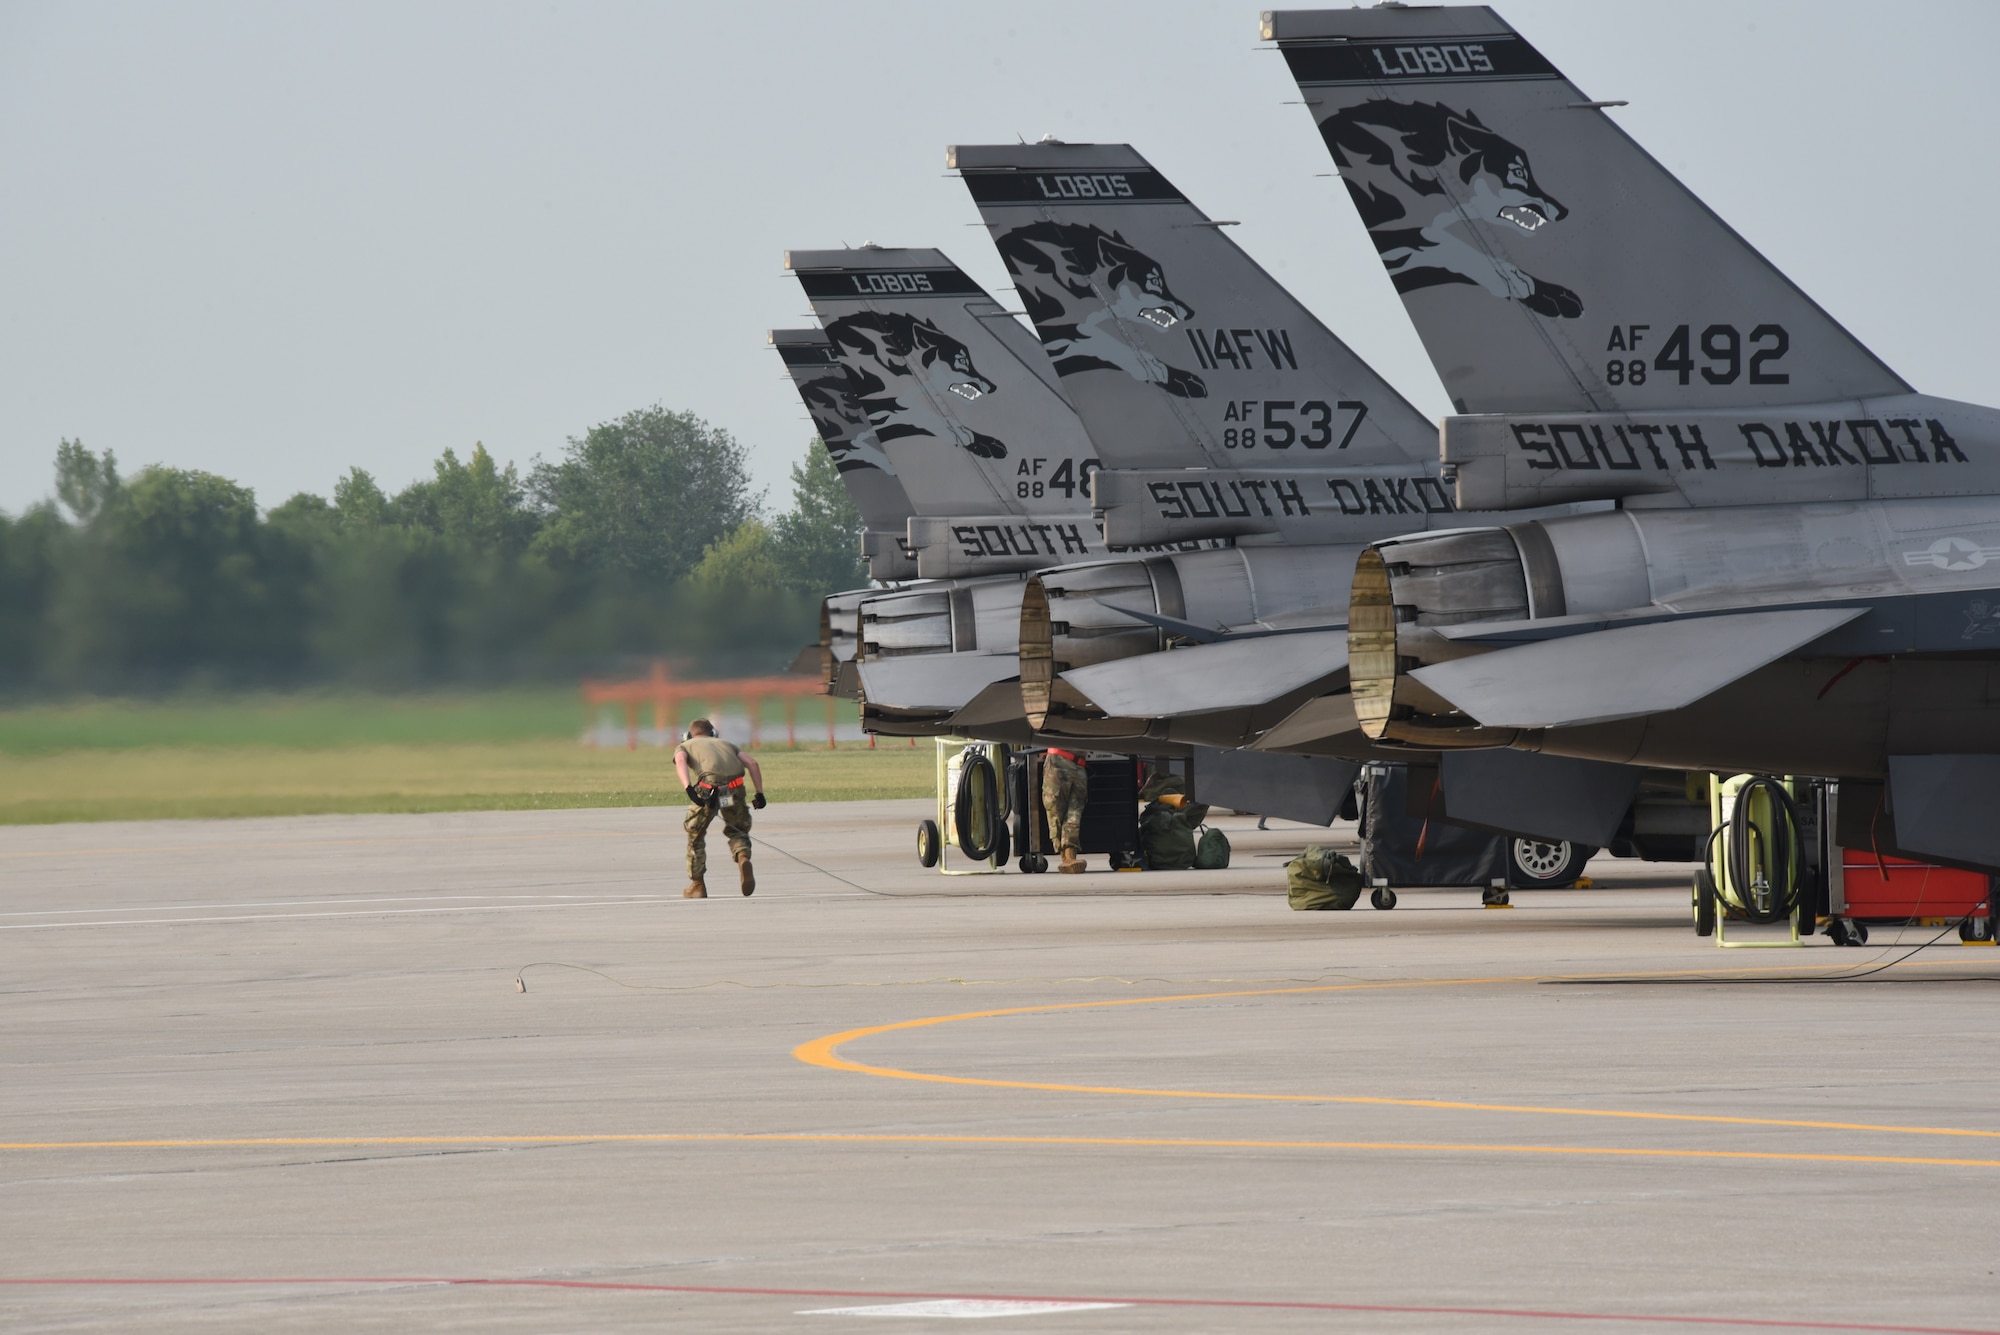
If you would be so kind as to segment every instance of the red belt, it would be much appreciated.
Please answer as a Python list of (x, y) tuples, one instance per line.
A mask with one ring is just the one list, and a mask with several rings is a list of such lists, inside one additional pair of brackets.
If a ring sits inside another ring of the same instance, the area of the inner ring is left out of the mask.
[(1076, 754), (1057, 748), (1051, 747), (1046, 750), (1049, 755), (1062, 757), (1076, 764), (1082, 763)]

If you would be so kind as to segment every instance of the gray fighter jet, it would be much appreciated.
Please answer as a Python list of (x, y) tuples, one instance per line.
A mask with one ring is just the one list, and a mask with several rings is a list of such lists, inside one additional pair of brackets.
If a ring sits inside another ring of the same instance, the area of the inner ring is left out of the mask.
[(1350, 729), (1383, 744), (1447, 750), (1445, 785), (1496, 763), (1456, 749), (1501, 747), (1628, 765), (1816, 775), (1886, 785), (1880, 844), (1921, 856), (2000, 869), (2000, 713), (1987, 700), (2000, 653), (2000, 471), (2000, 413), (1918, 394), (1692, 195), (1489, 8), (1392, 8), (1266, 14), (1263, 35), (1278, 42), (1360, 214), (1460, 413), (1444, 422), (1441, 457), (1461, 507), (1506, 508), (1585, 498), (1616, 501), (1616, 511), (1379, 542), (1357, 562), (1349, 638), (1352, 695), (1314, 701), (1262, 744), (1313, 751)]
[(1013, 678), (1019, 602), (1027, 570), (1106, 553), (1090, 518), (1085, 480), (1095, 464), (1090, 444), (1025, 330), (972, 280), (938, 251), (871, 247), (790, 253), (785, 259), (823, 322), (826, 346), (843, 379), (849, 406), (901, 479), (908, 502), (902, 542), (922, 580), (905, 588), (834, 595), (826, 603), (822, 634), (836, 658), (848, 627), (855, 628), (854, 681), (871, 725), (901, 734), (946, 731), (953, 715), (993, 682)]
[[(1014, 684), (1024, 576), (979, 574), (1050, 567), (1074, 571), (1076, 558), (1105, 557), (1107, 550), (1091, 521), (1088, 484), (1099, 463), (1093, 450), (1123, 450), (1129, 462), (1154, 462), (1142, 432), (1106, 427), (1101, 437), (1088, 436), (1033, 336), (937, 251), (876, 248), (792, 253), (789, 257), (847, 373), (855, 404), (866, 415), (915, 507), (907, 528), (920, 573), (948, 577), (859, 598), (856, 660), (867, 719), (884, 730), (919, 732), (1009, 725), (1023, 729), (1020, 691)], [(1155, 582), (1171, 581), (1173, 589), (1193, 592), (1192, 610), (1242, 629), (1276, 629), (1288, 615), (1324, 642), (1267, 646), (1233, 685), (1237, 698), (1201, 701), (1203, 718), (1181, 729), (1161, 724), (1159, 710), (1138, 718), (1109, 718), (1091, 709), (1090, 726), (1058, 735), (1158, 748), (1192, 741), (1238, 744), (1289, 711), (1287, 697), (1338, 673), (1341, 623), (1313, 609), (1330, 597), (1343, 601), (1357, 543), (1351, 539), (1329, 572), (1324, 553), (1301, 553), (1264, 534), (1262, 546), (1222, 547), (1216, 537), (1186, 534), (1170, 544), (1148, 545), (1106, 565), (1081, 566), (1077, 579), (1129, 602), (1146, 602), (1138, 612), (1109, 610), (1093, 599), (1087, 611), (1103, 623), (1095, 636), (1084, 630), (1102, 657), (1157, 649), (1191, 607), (1186, 597), (1170, 598), (1163, 623)], [(1434, 455), (1434, 435), (1419, 419), (1407, 456)], [(1376, 520), (1368, 536), (1407, 529), (1407, 521)], [(830, 623), (846, 617), (845, 598), (829, 600)], [(1029, 612), (1027, 624), (1046, 627), (1046, 617)], [(1400, 465), (1405, 485), (1415, 465)]]
[(947, 153), (978, 206), (1046, 350), (1104, 465), (1093, 477), (1093, 499), (1108, 542), (1121, 549), (1200, 538), (1228, 539), (1235, 552), (1178, 563), (1131, 557), (1048, 572), (1031, 582), (1024, 605), (1022, 680), (1028, 719), (1056, 735), (1089, 736), (1134, 729), (1138, 721), (1244, 708), (1305, 687), (1341, 667), (1346, 588), (1361, 543), (1453, 510), (1438, 476), (1435, 428), (1225, 236), (1220, 228), (1130, 146), (1043, 143), (952, 147)]

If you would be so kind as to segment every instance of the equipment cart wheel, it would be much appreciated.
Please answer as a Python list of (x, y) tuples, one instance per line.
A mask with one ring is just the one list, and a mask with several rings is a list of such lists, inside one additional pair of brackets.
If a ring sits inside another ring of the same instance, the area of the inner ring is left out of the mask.
[(1024, 853), (1019, 860), (1018, 865), (1021, 872), (1027, 874), (1038, 874), (1046, 872), (1048, 864), (1046, 856), (1039, 853)]
[(1694, 931), (1698, 936), (1707, 937), (1714, 935), (1716, 921), (1716, 888), (1711, 874), (1706, 867), (1696, 870), (1692, 894)]
[(941, 854), (942, 842), (940, 828), (935, 820), (925, 818), (917, 828), (917, 852), (920, 865), (927, 869), (937, 867)]
[(994, 831), (994, 841), (991, 851), (991, 856), (996, 864), (1003, 865), (1008, 861), (1011, 855), (1011, 831), (1003, 820)]
[(1860, 947), (1866, 944), (1868, 934), (1865, 924), (1844, 918), (1834, 918), (1828, 927), (1827, 935), (1838, 946)]
[(1379, 887), (1372, 891), (1370, 898), (1371, 905), (1378, 910), (1391, 910), (1396, 907), (1398, 900), (1393, 889), (1386, 887)]

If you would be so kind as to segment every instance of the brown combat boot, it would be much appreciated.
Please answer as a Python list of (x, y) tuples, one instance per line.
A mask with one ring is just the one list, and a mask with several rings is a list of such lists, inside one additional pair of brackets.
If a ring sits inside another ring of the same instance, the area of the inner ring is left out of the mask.
[(741, 892), (745, 898), (755, 893), (756, 884), (750, 855), (746, 853), (737, 858), (739, 869)]
[(1087, 864), (1075, 848), (1066, 847), (1061, 850), (1058, 871), (1065, 873), (1084, 873), (1087, 869)]
[(698, 877), (693, 879), (691, 884), (684, 890), (683, 897), (690, 899), (704, 899), (708, 897), (704, 880)]

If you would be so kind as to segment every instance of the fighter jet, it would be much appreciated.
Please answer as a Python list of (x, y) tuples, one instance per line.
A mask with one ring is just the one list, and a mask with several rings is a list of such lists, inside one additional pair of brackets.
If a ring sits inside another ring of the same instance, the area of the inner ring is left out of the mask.
[(950, 729), (954, 715), (993, 682), (1013, 678), (1020, 595), (1026, 573), (1036, 567), (1106, 554), (1088, 510), (1087, 478), (1096, 465), (1091, 446), (1032, 339), (1015, 319), (939, 251), (874, 247), (789, 253), (785, 259), (823, 323), (826, 346), (841, 372), (849, 404), (897, 472), (909, 501), (903, 542), (923, 580), (905, 588), (836, 595), (826, 604), (827, 639), (839, 641), (846, 621), (857, 629), (856, 669), (866, 717), (877, 729), (921, 735)]
[[(1141, 465), (1161, 458), (1140, 429), (1109, 423), (1088, 437), (1034, 337), (937, 251), (868, 249), (794, 253), (789, 257), (853, 386), (853, 397), (896, 466), (916, 513), (907, 530), (920, 572), (951, 578), (860, 598), (859, 674), (868, 718), (886, 728), (929, 730), (1023, 723), (1014, 661), (1024, 577), (976, 572), (1073, 566), (1075, 558), (1108, 555), (1089, 515), (1088, 483), (1104, 450)], [(1101, 657), (1158, 648), (1192, 598), (1197, 615), (1227, 611), (1243, 629), (1316, 628), (1321, 644), (1293, 638), (1242, 659), (1230, 686), (1242, 699), (1203, 699), (1204, 719), (1177, 735), (1151, 718), (1107, 719), (1098, 711), (1084, 731), (1059, 734), (1153, 745), (1198, 737), (1236, 744), (1290, 710), (1278, 698), (1338, 672), (1342, 635), (1315, 606), (1343, 597), (1357, 544), (1350, 540), (1330, 578), (1320, 553), (1305, 555), (1268, 533), (1239, 548), (1218, 547), (1218, 539), (1190, 533), (1076, 574), (1094, 590), (1117, 595), (1135, 571), (1142, 588), (1125, 589), (1125, 602), (1147, 604), (1136, 613), (1087, 604), (1101, 625), (1081, 632)], [(1415, 429), (1405, 459), (1435, 454), (1434, 432), (1410, 412)], [(1182, 592), (1161, 622), (1156, 581)], [(1408, 523), (1377, 519), (1366, 534), (1401, 532)], [(1435, 464), (1402, 463), (1400, 482), (1426, 467), (1435, 490)], [(1291, 675), (1276, 681), (1270, 668), (1281, 660)]]
[[(1444, 422), (1441, 458), (1460, 507), (1510, 509), (1560, 498), (1613, 500), (1616, 510), (1375, 543), (1357, 561), (1350, 622), (1351, 696), (1314, 701), (1262, 744), (1305, 751), (1336, 743), (1344, 725), (1381, 744), (1444, 750), (1448, 805), (1453, 774), (1492, 773), (1492, 761), (1462, 749), (1499, 747), (1619, 764), (1822, 776), (1887, 786), (1879, 846), (1972, 866), (2000, 869), (2000, 714), (1987, 701), (2000, 626), (2000, 438), (2000, 413), (1918, 394), (1709, 210), (1541, 54), (1488, 8), (1391, 8), (1266, 14), (1262, 32), (1279, 45), (1361, 217), (1459, 412)], [(1520, 823), (1535, 794), (1518, 786), (1509, 819)]]
[[(1338, 670), (1345, 622), (1344, 593), (1360, 543), (1452, 509), (1437, 475), (1435, 428), (1236, 247), (1211, 220), (1130, 146), (1043, 143), (952, 147), (947, 154), (979, 208), (1053, 366), (1104, 462), (1091, 487), (1107, 541), (1120, 549), (1199, 538), (1227, 538), (1236, 550), (1183, 563), (1127, 558), (1048, 572), (1031, 582), (1024, 602), (1023, 691), (1029, 720), (1056, 735), (1088, 736), (1140, 727), (1137, 721), (1258, 705)], [(1164, 646), (1207, 644), (1159, 658)], [(1246, 632), (1266, 641), (1253, 648), (1239, 638)]]

